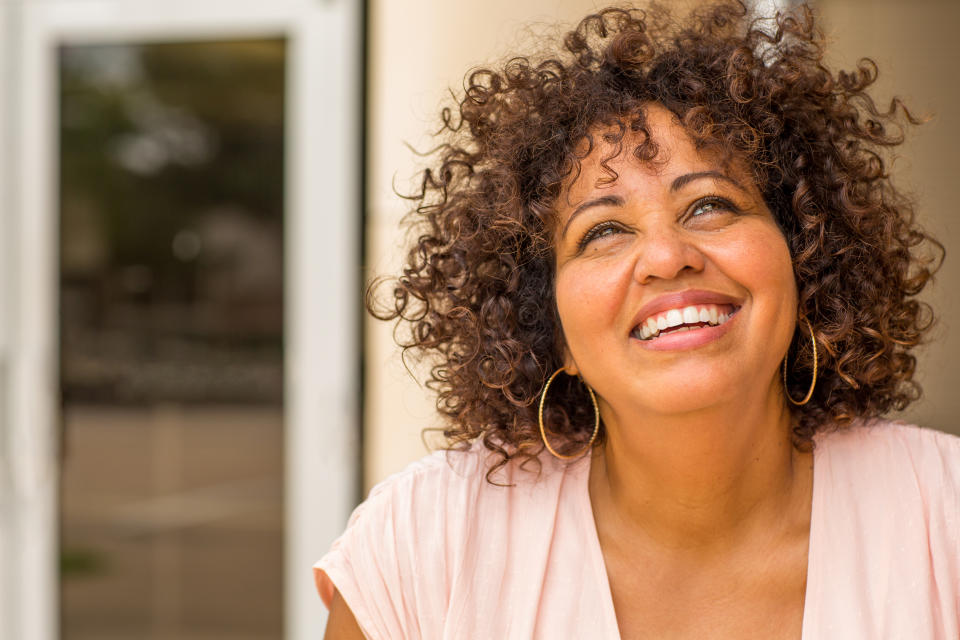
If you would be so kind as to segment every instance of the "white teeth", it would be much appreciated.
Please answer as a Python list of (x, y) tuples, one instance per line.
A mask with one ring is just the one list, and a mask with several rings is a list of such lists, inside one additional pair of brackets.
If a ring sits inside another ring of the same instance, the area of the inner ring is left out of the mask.
[(651, 335), (657, 334), (659, 330), (656, 319), (651, 317), (646, 320), (645, 325)]
[(661, 332), (668, 328), (679, 327), (676, 331), (686, 331), (699, 328), (680, 325), (692, 325), (702, 323), (717, 326), (726, 322), (732, 315), (734, 310), (729, 313), (721, 313), (715, 305), (710, 305), (705, 307), (688, 306), (681, 309), (672, 309), (661, 313), (655, 317), (651, 316), (637, 326), (634, 332), (640, 337), (645, 340), (658, 337)]
[(678, 326), (683, 324), (684, 322), (683, 316), (680, 310), (674, 309), (670, 309), (666, 314), (666, 320), (667, 328)]

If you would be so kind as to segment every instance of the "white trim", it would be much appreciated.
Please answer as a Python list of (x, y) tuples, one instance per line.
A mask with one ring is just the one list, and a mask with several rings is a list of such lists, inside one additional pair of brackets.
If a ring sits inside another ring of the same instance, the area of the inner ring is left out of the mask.
[[(271, 36), (285, 34), (304, 16), (315, 11), (318, 3), (307, 0), (156, 0), (27, 0), (26, 4), (42, 23), (44, 31), (50, 34), (61, 44), (101, 43), (134, 41), (141, 42), (168, 40), (180, 41)], [(345, 0), (337, 0), (334, 4), (341, 4)]]
[(9, 445), (10, 430), (8, 426), (10, 420), (8, 379), (10, 350), (12, 342), (11, 329), (13, 270), (11, 251), (14, 244), (11, 234), (15, 221), (12, 212), (12, 190), (15, 182), (11, 173), (15, 164), (11, 162), (14, 133), (17, 129), (13, 119), (14, 110), (11, 105), (17, 92), (10, 87), (16, 83), (16, 32), (14, 25), (16, 7), (11, 4), (0, 4), (0, 76), (7, 80), (0, 84), (0, 230), (7, 230), (0, 234), (0, 637), (13, 637), (10, 632), (14, 630), (10, 622), (5, 625), (3, 621), (13, 619), (12, 595), (15, 555), (13, 551), (13, 515), (12, 482), (9, 464), (11, 449)]
[[(18, 51), (4, 50), (2, 55), (18, 57), (17, 108), (21, 124), (15, 160), (0, 166), (6, 180), (0, 183), (0, 202), (15, 213), (0, 222), (18, 235), (6, 241), (20, 250), (5, 260), (15, 268), (0, 275), (8, 289), (0, 288), (0, 314), (7, 310), (9, 323), (0, 318), (0, 374), (4, 364), (4, 345), (10, 345), (8, 399), (7, 424), (15, 484), (7, 488), (0, 477), (0, 637), (52, 640), (58, 636), (56, 411), (57, 383), (56, 100), (56, 47), (65, 44), (286, 36), (288, 44), (286, 264), (285, 519), (285, 637), (292, 640), (322, 637), (327, 615), (314, 590), (310, 568), (342, 529), (357, 494), (358, 429), (358, 343), (359, 239), (359, 70), (361, 0), (26, 0), (16, 4), (22, 43)], [(2, 123), (18, 115), (4, 112), (0, 103)]]
[(28, 19), (29, 5), (19, 5), (9, 16), (21, 26), (19, 47), (8, 54), (16, 57), (15, 100), (7, 103), (11, 110), (5, 117), (22, 126), (10, 136), (11, 163), (4, 169), (9, 189), (4, 204), (9, 206), (10, 219), (5, 221), (10, 232), (9, 273), (5, 275), (9, 289), (8, 339), (10, 344), (6, 385), (7, 405), (8, 484), (4, 502), (4, 517), (9, 535), (8, 564), (4, 569), (5, 612), (11, 617), (1, 623), (16, 637), (46, 639), (57, 635), (57, 552), (56, 355), (56, 308), (57, 258), (55, 203), (53, 198), (55, 177), (50, 165), (56, 142), (54, 126), (29, 126), (35, 123), (53, 124), (53, 49), (43, 46), (36, 24)]
[[(358, 494), (359, 427), (358, 402), (359, 361), (358, 345), (360, 288), (358, 179), (361, 112), (359, 101), (359, 41), (349, 37), (360, 30), (360, 3), (327, 2), (300, 24), (290, 46), (288, 83), (292, 88), (288, 121), (296, 136), (289, 136), (288, 189), (292, 210), (302, 212), (287, 223), (288, 289), (287, 336), (294, 347), (287, 351), (287, 400), (289, 422), (303, 427), (287, 430), (287, 527), (286, 620), (297, 625), (289, 638), (322, 638), (327, 613), (315, 593), (312, 575), (302, 570), (320, 559), (331, 543), (331, 521), (341, 530)], [(330, 66), (338, 51), (341, 57), (338, 65)], [(343, 423), (357, 426), (353, 429), (335, 428)]]

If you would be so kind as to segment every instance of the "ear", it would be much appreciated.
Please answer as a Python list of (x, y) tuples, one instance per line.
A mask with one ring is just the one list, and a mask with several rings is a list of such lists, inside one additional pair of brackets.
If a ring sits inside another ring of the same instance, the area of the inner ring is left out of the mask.
[(568, 347), (564, 344), (563, 351), (563, 368), (566, 374), (570, 376), (579, 376), (579, 369)]

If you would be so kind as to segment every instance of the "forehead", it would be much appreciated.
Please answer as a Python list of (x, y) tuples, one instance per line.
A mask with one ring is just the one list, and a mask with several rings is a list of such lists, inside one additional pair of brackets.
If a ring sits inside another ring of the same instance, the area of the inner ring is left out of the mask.
[(589, 139), (582, 140), (577, 151), (580, 162), (579, 171), (574, 171), (564, 183), (558, 209), (564, 209), (596, 190), (614, 186), (624, 174), (649, 180), (670, 180), (682, 173), (711, 170), (717, 170), (742, 175), (746, 172), (744, 165), (715, 145), (698, 148), (692, 135), (681, 123), (678, 117), (660, 105), (652, 104), (645, 106), (636, 131), (629, 126), (623, 131), (616, 125), (598, 126), (591, 130)]

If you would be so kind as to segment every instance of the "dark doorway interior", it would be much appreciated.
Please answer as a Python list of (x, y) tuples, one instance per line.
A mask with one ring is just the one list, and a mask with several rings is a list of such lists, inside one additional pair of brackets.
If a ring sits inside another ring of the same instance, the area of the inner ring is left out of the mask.
[(284, 113), (285, 41), (248, 41), (63, 47), (60, 54), (60, 344), (63, 440), (60, 493), (62, 637), (72, 640), (124, 638), (231, 639), (280, 638), (282, 621), (282, 492)]

